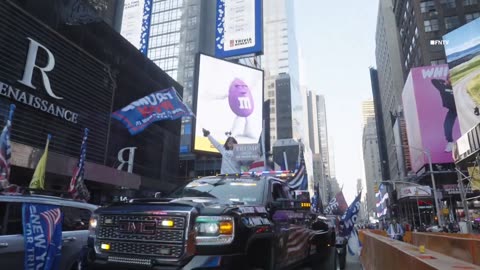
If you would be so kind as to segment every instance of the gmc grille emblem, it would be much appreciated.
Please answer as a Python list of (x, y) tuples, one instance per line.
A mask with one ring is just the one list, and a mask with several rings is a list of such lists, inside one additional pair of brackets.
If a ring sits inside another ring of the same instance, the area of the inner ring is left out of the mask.
[(129, 221), (120, 221), (119, 224), (119, 231), (120, 233), (139, 234), (155, 234), (156, 222), (149, 222)]

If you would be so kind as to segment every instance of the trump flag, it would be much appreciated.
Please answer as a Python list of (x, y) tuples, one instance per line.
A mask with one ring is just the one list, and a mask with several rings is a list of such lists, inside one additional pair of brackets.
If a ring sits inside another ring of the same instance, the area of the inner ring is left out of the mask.
[(182, 102), (176, 92), (175, 88), (171, 87), (170, 88), (158, 91), (133, 102), (121, 109), (112, 113), (112, 117), (122, 122), (128, 129), (132, 136), (133, 135), (138, 134), (154, 122), (165, 120), (174, 120), (186, 116), (192, 116), (193, 114), (189, 108)]
[(59, 207), (50, 205), (25, 203), (23, 205), (23, 227), (25, 248), (24, 267), (25, 270), (55, 270), (59, 268), (62, 245), (62, 226), (63, 216)]

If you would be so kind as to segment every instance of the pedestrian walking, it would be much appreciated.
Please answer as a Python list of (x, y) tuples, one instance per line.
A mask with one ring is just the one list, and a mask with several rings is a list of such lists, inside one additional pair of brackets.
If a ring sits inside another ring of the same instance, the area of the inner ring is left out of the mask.
[(395, 240), (403, 241), (403, 239), (404, 231), (402, 227), (398, 222), (397, 224), (397, 220), (394, 218), (388, 228), (387, 233), (392, 239), (397, 239)]

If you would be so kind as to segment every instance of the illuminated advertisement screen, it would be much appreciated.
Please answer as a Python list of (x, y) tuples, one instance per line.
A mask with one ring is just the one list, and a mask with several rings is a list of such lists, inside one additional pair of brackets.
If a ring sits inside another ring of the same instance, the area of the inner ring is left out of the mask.
[(227, 138), (226, 133), (230, 133), (236, 139), (239, 144), (258, 143), (262, 131), (263, 91), (263, 71), (253, 68), (219, 59), (206, 55), (200, 54), (197, 64), (198, 75), (197, 80), (196, 117), (194, 150), (198, 151), (213, 152), (218, 152), (213, 146), (207, 138), (203, 136), (202, 128), (209, 130), (212, 136), (219, 142), (223, 144)]
[(443, 36), (443, 42), (450, 72), (451, 79), (458, 117), (460, 124), (461, 133), (464, 134), (477, 125), (480, 121), (480, 28), (480, 18), (473, 21), (462, 26)]
[(404, 113), (406, 124), (410, 156), (413, 171), (416, 172), (429, 162), (424, 152), (429, 151), (433, 163), (449, 163), (453, 162), (452, 151), (453, 144), (460, 136), (460, 131), (454, 97), (448, 74), (450, 73), (447, 64), (440, 65), (419, 67), (411, 69), (403, 90), (402, 96), (404, 107)]

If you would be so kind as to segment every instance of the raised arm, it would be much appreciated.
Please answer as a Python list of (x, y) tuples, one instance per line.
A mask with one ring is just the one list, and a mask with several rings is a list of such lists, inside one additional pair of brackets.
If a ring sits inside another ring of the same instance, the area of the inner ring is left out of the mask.
[(223, 155), (225, 149), (222, 144), (219, 143), (216, 139), (211, 136), (209, 131), (205, 129), (202, 129), (203, 133), (204, 136), (207, 137), (214, 147)]

